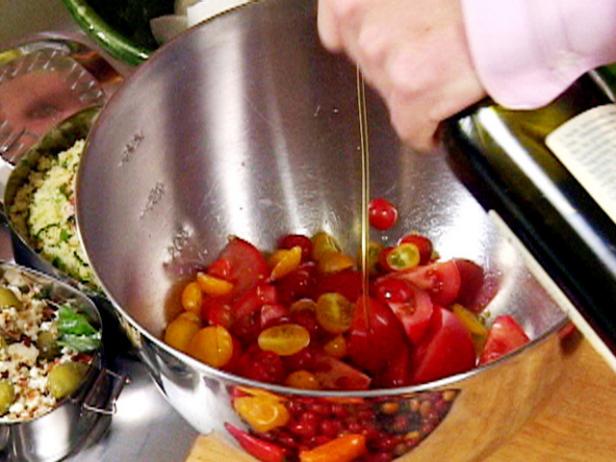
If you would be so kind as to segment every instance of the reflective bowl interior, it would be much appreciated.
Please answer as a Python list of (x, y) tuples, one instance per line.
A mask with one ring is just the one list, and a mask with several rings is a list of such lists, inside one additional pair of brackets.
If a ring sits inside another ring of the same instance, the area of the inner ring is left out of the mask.
[[(315, 29), (316, 2), (272, 0), (246, 6), (202, 24), (163, 47), (128, 80), (107, 105), (92, 130), (78, 177), (77, 193), (78, 225), (88, 256), (111, 300), (146, 334), (159, 339), (170, 316), (166, 308), (172, 286), (178, 275), (200, 262), (212, 260), (231, 234), (241, 237), (264, 249), (272, 249), (280, 236), (291, 232), (311, 234), (322, 229), (336, 236), (350, 254), (357, 253), (360, 228), (360, 166), (355, 69), (341, 57), (332, 55), (321, 48)], [(442, 152), (419, 156), (401, 146), (389, 123), (387, 113), (377, 95), (368, 94), (370, 132), (372, 197), (384, 196), (398, 206), (400, 221), (388, 232), (372, 232), (372, 238), (388, 245), (405, 233), (416, 230), (430, 237), (442, 258), (465, 257), (482, 264), (499, 290), (490, 307), (491, 314), (514, 313), (533, 339), (547, 333), (564, 319), (561, 312), (526, 270), (518, 253), (504, 240), (481, 207), (450, 172)]]

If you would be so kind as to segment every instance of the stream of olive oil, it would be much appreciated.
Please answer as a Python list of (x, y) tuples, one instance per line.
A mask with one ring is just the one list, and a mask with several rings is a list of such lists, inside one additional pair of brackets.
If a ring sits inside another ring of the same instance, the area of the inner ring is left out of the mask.
[[(361, 259), (362, 283), (362, 294), (368, 296), (369, 280), (369, 223), (368, 206), (370, 198), (369, 155), (369, 137), (367, 117), (367, 109), (364, 80), (360, 70), (357, 67), (357, 92), (360, 139), (361, 171), (361, 246), (360, 251)], [(369, 303), (363, 302), (365, 319), (367, 324), (370, 318), (369, 313)]]

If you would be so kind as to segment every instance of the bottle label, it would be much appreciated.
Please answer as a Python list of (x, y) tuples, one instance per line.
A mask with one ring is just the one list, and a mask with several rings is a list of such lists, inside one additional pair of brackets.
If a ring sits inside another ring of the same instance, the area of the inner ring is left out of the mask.
[(616, 104), (608, 104), (593, 108), (571, 119), (552, 132), (546, 139), (546, 145), (614, 222), (616, 223)]

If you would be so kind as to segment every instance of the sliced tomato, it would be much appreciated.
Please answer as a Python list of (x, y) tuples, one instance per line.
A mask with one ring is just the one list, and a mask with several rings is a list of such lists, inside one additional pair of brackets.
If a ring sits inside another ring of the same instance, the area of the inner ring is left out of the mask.
[(430, 297), (425, 291), (415, 288), (410, 288), (412, 295), (406, 302), (390, 302), (389, 306), (401, 323), (407, 336), (412, 343), (416, 344), (421, 341), (429, 327), (431, 319), (433, 315), (433, 303)]
[[(388, 361), (400, 351), (408, 348), (406, 344), (400, 323), (390, 309), (380, 301), (366, 297), (360, 297), (357, 302), (352, 323), (347, 336), (347, 344), (348, 354), (356, 365), (366, 370), (376, 373), (386, 368)], [(370, 303), (367, 310), (365, 303)]]
[(315, 262), (308, 262), (301, 265), (295, 270), (274, 282), (278, 292), (280, 302), (289, 305), (293, 302), (299, 299), (310, 296), (314, 291), (316, 283), (316, 276), (317, 272)]
[(476, 361), (475, 351), (469, 332), (452, 312), (440, 307), (434, 307), (434, 314), (428, 331), (423, 339), (413, 351), (411, 362), (413, 369), (411, 382), (415, 384), (428, 382), (472, 369)]
[(240, 319), (249, 316), (255, 312), (265, 304), (273, 304), (277, 302), (277, 294), (276, 289), (272, 284), (261, 283), (252, 288), (232, 304), (232, 308), (235, 319)]
[(260, 251), (255, 246), (244, 240), (233, 236), (219, 255), (219, 260), (225, 260), (231, 265), (226, 279), (235, 284), (232, 293), (234, 298), (240, 297), (250, 290), (254, 288), (259, 282), (264, 280), (269, 274), (269, 268), (266, 260)]
[(230, 276), (231, 270), (231, 263), (227, 260), (220, 258), (208, 266), (207, 270), (207, 274), (216, 277), (226, 280), (228, 280)]
[(458, 296), (461, 285), (461, 276), (456, 264), (454, 260), (445, 262), (416, 267), (409, 270), (399, 272), (385, 277), (393, 277), (402, 279), (411, 283), (418, 288), (427, 291), (430, 296), (435, 303), (443, 306), (447, 306), (454, 302)]
[(314, 361), (314, 374), (322, 388), (334, 390), (366, 390), (370, 387), (371, 378), (349, 365), (339, 360), (329, 356), (323, 355)]
[(385, 388), (400, 387), (410, 385), (410, 373), (411, 369), (410, 364), (410, 353), (407, 347), (401, 349), (388, 361), (387, 366), (381, 373), (375, 376), (375, 382), (377, 386)]
[(493, 361), (515, 350), (529, 342), (529, 338), (522, 328), (512, 316), (506, 315), (501, 315), (495, 319), (489, 331), (485, 346), (480, 358), (480, 364), (484, 364), (488, 362)]
[(272, 326), (286, 322), (290, 321), (289, 315), (290, 315), (288, 308), (282, 304), (278, 303), (274, 303), (270, 304), (265, 304), (261, 307), (260, 312), (260, 323), (262, 330)]
[(230, 303), (229, 297), (222, 296), (224, 297), (204, 297), (201, 308), (201, 318), (207, 321), (209, 325), (218, 325), (229, 329), (233, 323), (233, 312)]
[(484, 272), (482, 267), (471, 260), (465, 259), (455, 259), (454, 261), (460, 274), (461, 286), (456, 301), (465, 307), (474, 311), (476, 306), (478, 296), (484, 284)]
[(359, 271), (349, 270), (345, 270), (336, 273), (320, 275), (317, 280), (315, 292), (313, 297), (316, 301), (320, 295), (326, 293), (336, 292), (342, 295), (348, 300), (354, 303), (358, 299), (362, 292), (362, 276)]

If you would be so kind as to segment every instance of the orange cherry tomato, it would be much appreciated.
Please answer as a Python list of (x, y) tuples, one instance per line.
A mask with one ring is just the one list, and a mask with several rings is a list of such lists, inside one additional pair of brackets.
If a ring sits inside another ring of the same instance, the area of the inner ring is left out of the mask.
[(229, 332), (223, 326), (210, 326), (199, 330), (193, 336), (188, 345), (187, 353), (197, 359), (213, 367), (220, 368), (224, 366), (231, 360), (233, 353), (233, 340)]
[(332, 252), (340, 252), (341, 250), (340, 246), (336, 240), (330, 235), (323, 231), (316, 233), (312, 238), (313, 249), (312, 250), (312, 256), (314, 260), (318, 261), (326, 254)]
[(285, 381), (285, 385), (295, 388), (313, 390), (317, 390), (320, 388), (319, 383), (315, 375), (308, 371), (304, 370), (295, 371), (288, 375)]
[(322, 255), (318, 263), (317, 267), (320, 272), (326, 274), (339, 272), (343, 270), (352, 268), (355, 264), (354, 260), (349, 256), (340, 252), (331, 251), (326, 253)]
[(366, 441), (366, 437), (361, 434), (347, 434), (338, 437), (328, 442), (309, 450), (304, 450), (300, 452), (300, 462), (350, 462), (363, 455), (367, 452)]
[(200, 329), (200, 324), (197, 320), (189, 319), (186, 315), (194, 314), (186, 312), (180, 315), (167, 326), (165, 330), (164, 339), (165, 343), (178, 350), (186, 353), (188, 349), (188, 346), (192, 338)]
[(229, 294), (233, 289), (233, 284), (221, 278), (210, 275), (200, 272), (198, 272), (196, 277), (197, 283), (202, 292), (208, 295), (216, 297), (217, 296), (221, 296)]
[(238, 414), (254, 431), (264, 433), (287, 424), (290, 419), (290, 415), (284, 403), (264, 396), (246, 396), (237, 398), (233, 402), (233, 407)]
[(289, 356), (297, 353), (310, 344), (310, 335), (308, 330), (302, 326), (298, 324), (287, 323), (271, 327), (264, 330), (259, 334), (258, 340), (258, 344), (261, 349), (265, 351), (270, 351), (282, 356)]
[(202, 294), (201, 290), (199, 286), (196, 282), (192, 281), (187, 284), (184, 288), (181, 295), (181, 303), (183, 308), (187, 311), (192, 312), (196, 314), (200, 314), (202, 299)]
[(421, 258), (419, 249), (415, 244), (409, 243), (402, 243), (391, 250), (386, 256), (387, 267), (397, 271), (406, 270), (415, 267), (419, 264)]
[(340, 335), (334, 338), (326, 343), (323, 348), (326, 354), (335, 358), (339, 359), (344, 357), (347, 353), (347, 347), (345, 338)]
[(289, 249), (278, 249), (270, 258), (269, 263), (273, 268), (270, 275), (270, 280), (277, 280), (297, 269), (301, 263), (302, 253), (302, 249), (300, 246), (296, 246)]
[(335, 334), (340, 334), (346, 331), (350, 328), (353, 318), (354, 308), (352, 303), (348, 301), (345, 297), (335, 292), (322, 294), (318, 299), (317, 303), (316, 318), (318, 323), (328, 332)]

